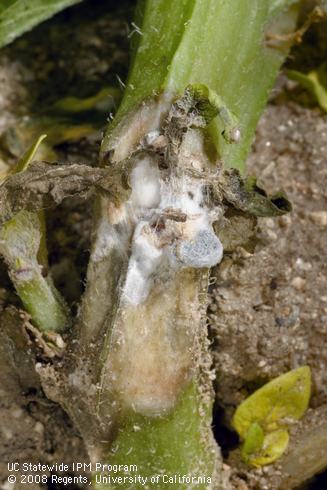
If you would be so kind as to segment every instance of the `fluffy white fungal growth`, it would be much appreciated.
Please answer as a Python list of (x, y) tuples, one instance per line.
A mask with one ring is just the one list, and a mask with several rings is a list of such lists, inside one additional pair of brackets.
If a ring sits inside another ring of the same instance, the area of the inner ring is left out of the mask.
[(147, 297), (149, 293), (150, 289), (150, 285), (148, 277), (145, 276), (137, 263), (134, 259), (131, 259), (129, 265), (125, 283), (122, 296), (122, 302), (125, 303), (131, 304), (132, 306), (136, 306), (144, 301)]
[(152, 276), (161, 263), (163, 253), (162, 249), (158, 249), (153, 242), (154, 237), (152, 231), (145, 222), (141, 222), (136, 228), (133, 238), (132, 251), (125, 282), (122, 298), (123, 301), (135, 306), (141, 303), (147, 298), (153, 282)]
[(131, 217), (136, 226), (131, 245), (131, 253), (125, 282), (122, 294), (122, 302), (134, 306), (139, 305), (145, 301), (153, 285), (155, 277), (160, 278), (163, 272), (174, 274), (176, 270), (184, 267), (207, 268), (214, 266), (221, 261), (223, 253), (222, 245), (212, 229), (212, 222), (215, 215), (205, 202), (204, 190), (204, 181), (185, 174), (179, 175), (175, 174), (165, 179), (161, 177), (157, 164), (149, 156), (140, 160), (132, 170), (130, 179), (132, 190), (129, 202)]
[(92, 257), (95, 262), (101, 261), (109, 255), (113, 249), (118, 250), (123, 254), (127, 254), (128, 248), (128, 242), (130, 235), (130, 227), (126, 221), (123, 222), (118, 231), (115, 226), (108, 221), (109, 220), (102, 219), (99, 225), (97, 237), (94, 247)]
[[(110, 388), (117, 396), (123, 406), (143, 415), (157, 417), (170, 412), (176, 404), (182, 389), (191, 379), (195, 356), (196, 326), (201, 324), (202, 306), (199, 294), (202, 290), (202, 273), (195, 270), (214, 266), (221, 261), (223, 253), (222, 244), (215, 234), (212, 225), (221, 210), (212, 207), (207, 200), (206, 192), (208, 164), (201, 157), (204, 153), (202, 141), (191, 130), (182, 153), (174, 164), (160, 170), (156, 159), (149, 153), (134, 163), (130, 176), (131, 195), (124, 208), (126, 213), (111, 213), (111, 227), (118, 234), (111, 238), (117, 241), (115, 248), (119, 247), (119, 237), (126, 229), (130, 230), (129, 240), (122, 240), (124, 251), (126, 246), (130, 255), (111, 341), (111, 351), (108, 370), (111, 374), (109, 382)], [(105, 240), (98, 245), (100, 250), (108, 250), (113, 244)], [(158, 140), (161, 135), (156, 132), (149, 134), (147, 143)]]
[(151, 131), (145, 135), (144, 140), (144, 144), (147, 146), (151, 146), (156, 143), (156, 142), (160, 136), (160, 131), (158, 130), (153, 130), (155, 131)]
[(131, 173), (130, 182), (132, 188), (131, 201), (134, 206), (140, 208), (156, 208), (160, 202), (160, 175), (158, 166), (151, 161), (150, 156), (139, 161), (132, 171)]

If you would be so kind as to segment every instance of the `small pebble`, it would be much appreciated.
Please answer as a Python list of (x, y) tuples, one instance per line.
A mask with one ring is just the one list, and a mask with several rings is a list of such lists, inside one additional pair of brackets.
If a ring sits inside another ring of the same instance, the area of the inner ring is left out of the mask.
[(317, 212), (312, 212), (309, 214), (310, 218), (314, 224), (315, 224), (322, 227), (327, 227), (327, 211), (315, 211)]
[(12, 416), (17, 419), (18, 418), (20, 418), (23, 414), (23, 410), (19, 407), (11, 411)]
[(63, 349), (66, 345), (64, 341), (60, 335), (58, 334), (56, 338), (56, 343), (57, 347)]
[(286, 228), (290, 225), (292, 221), (291, 217), (287, 215), (282, 215), (284, 216), (279, 217), (279, 223), (280, 227), (285, 228)]
[(43, 434), (44, 431), (44, 427), (42, 423), (38, 421), (35, 425), (34, 428), (35, 431), (40, 434)]
[(304, 289), (306, 282), (306, 280), (298, 276), (292, 280), (291, 284), (296, 290), (300, 291)]
[(267, 230), (267, 237), (269, 241), (276, 241), (278, 237), (278, 236), (275, 232), (271, 230)]
[(240, 480), (240, 481), (237, 482), (237, 485), (236, 490), (248, 490), (249, 488), (246, 484), (245, 482)]

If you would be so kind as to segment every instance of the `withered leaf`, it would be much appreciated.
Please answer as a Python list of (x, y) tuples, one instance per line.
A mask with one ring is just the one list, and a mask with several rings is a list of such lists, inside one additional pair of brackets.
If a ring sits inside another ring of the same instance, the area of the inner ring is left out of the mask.
[(0, 187), (0, 225), (11, 219), (17, 213), (22, 210), (34, 212), (60, 204), (67, 197), (78, 196), (86, 198), (90, 196), (96, 190), (111, 194), (113, 190), (113, 186), (110, 180), (108, 169), (100, 168), (93, 168), (87, 165), (77, 164), (68, 165), (50, 164), (46, 162), (36, 162), (29, 165), (27, 170), (9, 176)]
[(290, 212), (292, 208), (291, 204), (282, 192), (269, 197), (264, 190), (257, 185), (255, 178), (251, 177), (247, 179), (242, 179), (237, 169), (231, 169), (229, 170), (225, 170), (221, 179), (220, 186), (224, 200), (238, 209), (248, 214), (260, 217), (279, 216)]

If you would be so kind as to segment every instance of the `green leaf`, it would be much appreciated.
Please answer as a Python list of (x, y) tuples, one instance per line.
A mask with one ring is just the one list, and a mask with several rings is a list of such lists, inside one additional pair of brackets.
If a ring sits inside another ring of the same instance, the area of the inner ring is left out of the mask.
[(265, 435), (263, 430), (258, 423), (252, 423), (248, 431), (241, 452), (243, 460), (249, 464), (256, 466), (260, 466), (272, 463), (280, 457), (286, 449), (289, 441), (289, 435), (287, 430), (277, 430)]
[(242, 456), (244, 461), (254, 466), (261, 466), (273, 463), (275, 461), (280, 458), (287, 448), (289, 441), (289, 435), (287, 430), (277, 430), (265, 435), (262, 446), (257, 453), (249, 454), (244, 455), (242, 450)]
[(327, 112), (327, 64), (325, 61), (318, 69), (310, 71), (308, 74), (306, 74), (293, 70), (288, 70), (287, 73), (288, 77), (296, 81), (310, 93), (312, 94), (318, 103), (321, 109)]
[(23, 171), (26, 170), (26, 169), (33, 159), (38, 149), (42, 142), (47, 136), (46, 134), (42, 134), (42, 135), (38, 137), (32, 145), (26, 151), (18, 162), (13, 169), (12, 174), (18, 173)]
[(302, 417), (308, 406), (310, 396), (311, 382), (310, 367), (304, 366), (291, 371), (282, 375), (266, 384), (242, 402), (235, 412), (233, 419), (233, 425), (241, 437), (245, 438), (249, 428), (252, 423), (257, 422), (262, 426), (265, 431), (275, 430), (282, 425), (287, 425), (286, 418), (297, 420)]
[(1, 47), (11, 42), (17, 37), (29, 30), (41, 22), (51, 17), (58, 12), (81, 1), (82, 0), (0, 0), (0, 47)]
[(265, 436), (263, 430), (259, 424), (255, 422), (250, 427), (248, 431), (242, 448), (242, 458), (246, 461), (250, 459), (254, 453), (258, 453), (261, 449), (263, 445)]
[(0, 184), (9, 176), (26, 170), (29, 165), (33, 159), (41, 144), (46, 137), (46, 134), (42, 134), (41, 136), (37, 137), (30, 147), (26, 150), (15, 166), (9, 170), (1, 174), (0, 175)]
[(311, 389), (311, 374), (309, 366), (304, 366), (282, 375), (266, 384), (242, 402), (235, 412), (233, 419), (233, 426), (244, 441), (242, 453), (244, 459), (254, 465), (261, 465), (271, 463), (281, 456), (288, 444), (288, 435), (287, 428), (289, 424), (301, 418), (308, 407)]

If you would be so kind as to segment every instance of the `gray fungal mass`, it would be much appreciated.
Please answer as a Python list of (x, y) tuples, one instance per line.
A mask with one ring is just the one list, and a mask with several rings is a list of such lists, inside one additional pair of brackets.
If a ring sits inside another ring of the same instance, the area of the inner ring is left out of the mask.
[(220, 241), (212, 230), (208, 229), (201, 229), (192, 240), (182, 241), (179, 246), (178, 253), (179, 259), (187, 266), (198, 268), (212, 267), (221, 261), (223, 253), (223, 248)]

